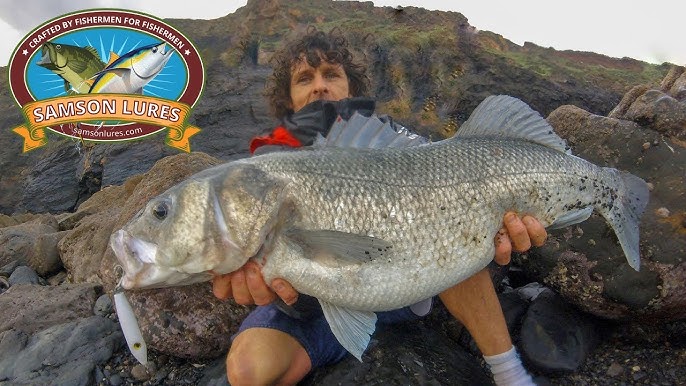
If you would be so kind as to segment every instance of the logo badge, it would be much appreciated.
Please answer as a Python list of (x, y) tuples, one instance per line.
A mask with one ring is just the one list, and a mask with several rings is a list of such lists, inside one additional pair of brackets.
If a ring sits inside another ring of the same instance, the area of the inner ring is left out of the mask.
[(134, 140), (168, 130), (165, 140), (167, 145), (186, 152), (190, 151), (189, 138), (201, 130), (187, 123), (192, 108), (200, 97), (204, 84), (204, 70), (198, 51), (185, 36), (173, 27), (152, 16), (127, 10), (100, 9), (82, 11), (58, 17), (36, 28), (23, 39), (15, 50), (9, 66), (9, 78), (10, 90), (25, 115), (27, 123), (12, 130), (24, 138), (23, 152), (42, 147), (48, 142), (47, 131), (84, 141), (106, 143)]

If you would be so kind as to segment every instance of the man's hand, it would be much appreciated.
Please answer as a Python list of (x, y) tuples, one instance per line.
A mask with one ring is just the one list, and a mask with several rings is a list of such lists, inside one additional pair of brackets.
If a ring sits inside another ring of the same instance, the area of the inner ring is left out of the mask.
[(259, 265), (250, 261), (238, 270), (228, 274), (213, 277), (213, 292), (216, 297), (223, 300), (233, 297), (236, 303), (243, 305), (265, 305), (270, 303), (280, 297), (286, 304), (291, 305), (297, 300), (298, 292), (286, 281), (282, 279), (274, 279), (271, 284), (271, 288), (266, 284), (262, 275)]
[(547, 237), (547, 232), (540, 222), (531, 216), (527, 215), (521, 219), (513, 212), (507, 212), (503, 219), (504, 227), (500, 229), (495, 238), (495, 244), (496, 248), (495, 257), (495, 261), (501, 265), (507, 265), (510, 261), (512, 251), (521, 252), (527, 251), (532, 245), (537, 246), (543, 246)]

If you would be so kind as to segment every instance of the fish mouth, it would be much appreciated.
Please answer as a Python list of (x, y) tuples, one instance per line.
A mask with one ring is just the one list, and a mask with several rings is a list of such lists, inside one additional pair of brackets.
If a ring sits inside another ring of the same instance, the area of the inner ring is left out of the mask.
[(142, 62), (132, 62), (131, 68), (137, 76), (143, 79), (148, 79), (157, 75), (164, 67), (171, 57), (174, 51), (171, 47), (167, 47), (167, 43), (161, 43), (158, 45), (153, 47), (150, 52), (145, 55), (155, 55), (151, 65), (147, 60), (144, 65)]
[(146, 272), (149, 268), (155, 264), (155, 258), (158, 249), (156, 244), (150, 243), (131, 236), (126, 230), (120, 230), (112, 234), (110, 241), (110, 245), (123, 269), (124, 273), (120, 283), (124, 289), (139, 288), (150, 285)]
[(37, 64), (54, 71), (55, 70), (61, 70), (68, 66), (69, 62), (68, 58), (58, 52), (56, 46), (48, 42), (43, 45), (41, 51), (41, 58)]

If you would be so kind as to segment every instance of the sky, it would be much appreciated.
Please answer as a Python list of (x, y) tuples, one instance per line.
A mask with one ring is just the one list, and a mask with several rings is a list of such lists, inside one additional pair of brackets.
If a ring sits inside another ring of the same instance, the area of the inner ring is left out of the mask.
[[(661, 0), (580, 0), (561, 2), (537, 0), (449, 1), (419, 0), (374, 0), (375, 6), (415, 6), (433, 10), (456, 11), (468, 18), (470, 24), (480, 30), (492, 31), (519, 45), (526, 41), (560, 50), (590, 51), (618, 58), (627, 57), (659, 64), (665, 62), (686, 65), (686, 45), (683, 39), (683, 26), (686, 13), (686, 2)], [(247, 1), (219, 0), (0, 0), (0, 66), (6, 66), (14, 49), (24, 36), (39, 25), (55, 17), (78, 10), (94, 8), (120, 8), (141, 11), (160, 18), (212, 19), (224, 16), (245, 5)]]

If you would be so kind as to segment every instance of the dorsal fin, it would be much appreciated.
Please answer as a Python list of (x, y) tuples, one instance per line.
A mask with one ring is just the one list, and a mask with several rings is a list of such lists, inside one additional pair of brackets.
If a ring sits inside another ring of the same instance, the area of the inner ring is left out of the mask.
[(94, 47), (90, 46), (85, 46), (84, 48), (89, 52), (94, 55), (94, 56), (102, 61), (98, 52)]
[(426, 139), (415, 134), (412, 134), (404, 128), (396, 132), (389, 122), (383, 122), (374, 114), (369, 117), (363, 115), (355, 112), (348, 121), (344, 120), (339, 116), (331, 127), (326, 139), (319, 134), (316, 140), (314, 146), (319, 147), (333, 147), (367, 149), (375, 149), (393, 147), (406, 147), (417, 146), (428, 142)]
[(458, 130), (454, 138), (481, 137), (496, 137), (524, 139), (533, 142), (570, 154), (571, 152), (565, 141), (555, 133), (553, 129), (541, 115), (519, 99), (505, 95), (488, 97), (478, 105), (469, 118)]
[(109, 60), (105, 67), (107, 67), (114, 63), (120, 56), (115, 53), (116, 52), (110, 51)]

